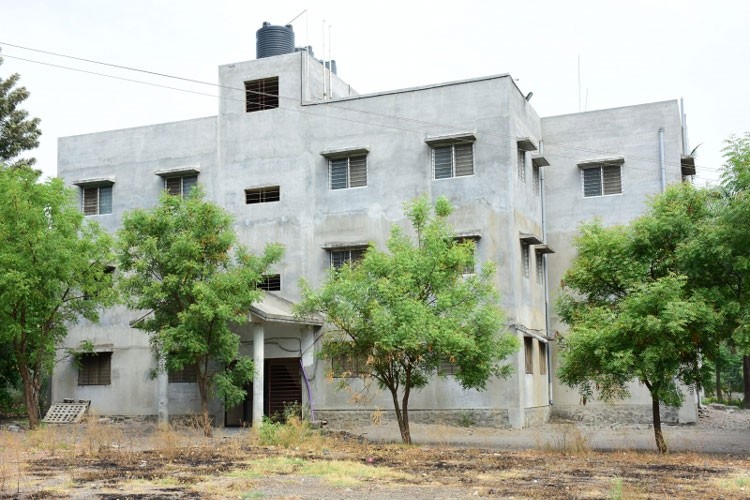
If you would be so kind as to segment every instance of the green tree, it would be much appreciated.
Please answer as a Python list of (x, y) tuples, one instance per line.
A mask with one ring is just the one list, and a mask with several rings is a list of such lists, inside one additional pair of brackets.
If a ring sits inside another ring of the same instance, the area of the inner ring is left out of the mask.
[(39, 424), (39, 395), (43, 377), (50, 373), (55, 362), (56, 350), (67, 333), (67, 327), (82, 318), (97, 320), (100, 308), (112, 304), (116, 297), (112, 289), (112, 277), (106, 268), (112, 261), (111, 238), (95, 224), (85, 222), (73, 192), (65, 188), (61, 180), (56, 178), (40, 184), (39, 173), (23, 166), (18, 168), (0, 170), (0, 304), (0, 342), (9, 346), (23, 384), (24, 400), (31, 429)]
[(201, 399), (204, 434), (211, 436), (211, 424), (208, 405), (211, 398), (217, 394), (229, 407), (238, 404), (245, 396), (244, 385), (252, 379), (253, 365), (251, 360), (239, 355), (239, 336), (230, 327), (248, 322), (250, 305), (261, 298), (262, 293), (257, 287), (268, 267), (280, 259), (283, 249), (278, 245), (268, 245), (262, 255), (255, 256), (237, 243), (231, 217), (217, 205), (205, 201), (200, 190), (195, 190), (186, 198), (164, 194), (158, 206), (151, 210), (134, 210), (124, 216), (122, 229), (118, 233), (119, 260), (124, 276), (120, 282), (130, 308), (148, 312), (135, 326), (147, 332), (157, 357), (165, 360), (166, 370), (178, 370), (194, 364), (197, 368), (197, 382)]
[(412, 391), (423, 388), (436, 373), (440, 363), (447, 361), (455, 364), (458, 369), (456, 377), (463, 387), (483, 389), (491, 376), (507, 376), (512, 368), (502, 360), (518, 349), (517, 338), (503, 332), (503, 315), (498, 306), (498, 296), (492, 284), (494, 269), (488, 262), (477, 275), (464, 276), (465, 268), (474, 265), (473, 243), (458, 243), (446, 220), (453, 209), (445, 198), (438, 199), (433, 214), (426, 196), (408, 204), (406, 211), (416, 233), (416, 242), (397, 226), (392, 229), (386, 252), (370, 247), (361, 262), (332, 271), (324, 285), (316, 292), (303, 282), (303, 301), (298, 308), (301, 314), (322, 313), (332, 327), (321, 353), (325, 357), (344, 357), (366, 360), (366, 373), (382, 387), (390, 392), (403, 443), (411, 443), (409, 420), (409, 399)]
[(680, 406), (683, 396), (676, 382), (698, 389), (707, 377), (708, 367), (701, 361), (704, 356), (713, 357), (718, 349), (715, 327), (718, 315), (711, 305), (708, 291), (692, 282), (689, 276), (680, 272), (685, 265), (683, 249), (701, 230), (703, 221), (709, 220), (708, 193), (688, 185), (674, 186), (654, 200), (648, 213), (627, 226), (604, 227), (597, 221), (583, 225), (575, 242), (578, 255), (563, 279), (563, 289), (558, 302), (559, 313), (570, 329), (561, 342), (560, 378), (563, 383), (576, 388), (586, 398), (598, 396), (607, 401), (628, 396), (628, 384), (635, 379), (647, 388), (651, 396), (655, 440), (658, 450), (665, 453), (668, 449), (661, 430), (660, 405)]
[[(41, 133), (38, 127), (40, 120), (36, 118), (29, 119), (27, 111), (19, 108), (22, 102), (28, 98), (30, 92), (24, 87), (14, 88), (21, 77), (15, 72), (6, 79), (0, 78), (0, 164), (4, 163), (11, 166), (25, 165), (30, 166), (35, 163), (35, 158), (17, 158), (20, 153), (39, 147), (39, 137)], [(0, 56), (0, 67), (3, 61)]]

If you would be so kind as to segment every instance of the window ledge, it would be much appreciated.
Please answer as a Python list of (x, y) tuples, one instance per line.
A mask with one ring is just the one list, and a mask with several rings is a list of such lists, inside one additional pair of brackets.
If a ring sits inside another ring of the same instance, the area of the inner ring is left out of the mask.
[(544, 167), (551, 166), (549, 162), (545, 157), (541, 156), (533, 156), (532, 158), (532, 162), (533, 166), (538, 167)]
[(365, 241), (359, 240), (361, 241), (345, 242), (329, 242), (322, 244), (321, 248), (325, 250), (348, 249), (363, 248), (367, 248), (371, 242)]
[(520, 233), (519, 239), (522, 242), (529, 245), (539, 245), (543, 243), (538, 237), (532, 234), (528, 233)]
[(196, 175), (200, 173), (200, 165), (186, 165), (167, 169), (163, 169), (155, 171), (154, 174), (163, 177), (167, 177), (183, 175)]
[(370, 150), (369, 146), (350, 146), (352, 147), (347, 147), (324, 150), (320, 154), (326, 158), (333, 159), (364, 154), (368, 154)]
[(98, 177), (100, 178), (95, 178), (81, 179), (73, 182), (74, 185), (81, 187), (112, 186), (115, 182), (115, 177)]
[(614, 165), (622, 165), (625, 161), (624, 157), (620, 156), (615, 157), (611, 157), (601, 158), (589, 160), (584, 161), (577, 164), (579, 168), (583, 169)]
[(527, 152), (539, 150), (535, 141), (528, 137), (520, 137), (522, 138), (517, 138), (516, 142), (519, 149)]
[(467, 131), (451, 134), (444, 134), (425, 137), (425, 143), (431, 146), (438, 146), (444, 144), (451, 144), (463, 142), (476, 142), (476, 132), (472, 131)]

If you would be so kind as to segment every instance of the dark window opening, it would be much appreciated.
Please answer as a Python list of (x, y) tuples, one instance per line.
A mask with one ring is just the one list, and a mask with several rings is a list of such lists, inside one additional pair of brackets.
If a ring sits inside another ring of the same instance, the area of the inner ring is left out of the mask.
[(245, 82), (246, 102), (246, 112), (252, 112), (275, 108), (279, 108), (279, 81), (278, 77), (273, 77), (262, 79)]
[(88, 216), (93, 215), (111, 214), (112, 210), (112, 185), (108, 186), (95, 186), (82, 188), (82, 207), (84, 215)]
[(184, 365), (180, 370), (169, 370), (168, 375), (168, 383), (196, 383), (198, 371), (197, 364), (191, 363), (192, 364)]
[(547, 374), (547, 344), (542, 342), (538, 343), (539, 348), (539, 352), (540, 374)]
[(112, 352), (98, 352), (96, 353), (89, 353), (83, 354), (78, 357), (79, 366), (78, 381), (78, 386), (93, 385), (110, 385), (111, 381), (111, 362)]
[(359, 155), (341, 158), (329, 159), (329, 180), (330, 190), (343, 189), (367, 186), (367, 164), (366, 155)]
[(245, 190), (245, 198), (246, 204), (251, 204), (275, 202), (280, 201), (280, 186), (269, 186)]
[(442, 146), (436, 146), (432, 148), (433, 169), (434, 179), (442, 179), (463, 176), (473, 175), (473, 143), (459, 143)]
[(281, 283), (280, 274), (275, 274), (273, 275), (263, 275), (262, 280), (258, 283), (257, 287), (262, 290), (269, 291), (281, 291)]
[(330, 252), (330, 266), (335, 269), (338, 269), (346, 264), (354, 264), (360, 262), (364, 257), (367, 247), (363, 248), (356, 248), (332, 250)]
[(335, 378), (355, 378), (367, 375), (368, 371), (365, 356), (345, 355), (332, 357), (331, 362), (332, 376)]
[(620, 165), (608, 165), (582, 169), (583, 191), (584, 197), (594, 197), (618, 194), (622, 193), (622, 188), (621, 169)]
[(459, 373), (459, 367), (454, 363), (448, 360), (441, 360), (438, 366), (438, 375), (445, 376), (453, 376)]
[(533, 339), (530, 337), (524, 337), (525, 366), (525, 374), (533, 374)]
[(192, 175), (190, 176), (183, 176), (169, 177), (164, 179), (164, 183), (165, 189), (169, 195), (175, 196), (186, 197), (197, 183), (197, 175)]

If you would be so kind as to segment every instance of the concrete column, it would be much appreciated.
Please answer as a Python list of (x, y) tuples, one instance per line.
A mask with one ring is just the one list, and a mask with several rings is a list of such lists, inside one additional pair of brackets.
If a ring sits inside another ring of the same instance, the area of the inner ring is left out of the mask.
[(166, 369), (164, 358), (160, 358), (158, 362), (159, 365), (157, 373), (157, 403), (158, 405), (157, 412), (158, 425), (167, 425), (169, 422), (168, 397), (168, 373)]
[(254, 323), (253, 326), (254, 367), (253, 390), (252, 423), (253, 427), (259, 428), (262, 424), (264, 413), (263, 411), (264, 405), (264, 329), (262, 323)]

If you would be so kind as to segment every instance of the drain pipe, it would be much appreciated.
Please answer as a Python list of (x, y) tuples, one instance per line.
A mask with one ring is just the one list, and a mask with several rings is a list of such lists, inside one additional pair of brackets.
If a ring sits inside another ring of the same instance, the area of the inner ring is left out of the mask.
[(661, 177), (661, 188), (662, 192), (666, 192), (666, 166), (665, 162), (664, 139), (664, 127), (659, 128), (658, 134), (659, 138), (659, 157)]
[[(549, 334), (551, 326), (550, 319), (549, 291), (548, 278), (547, 254), (543, 254), (544, 272), (543, 279), (544, 283), (545, 333), (545, 337), (549, 338)], [(540, 173), (540, 195), (542, 228), (542, 237), (545, 244), (547, 243), (547, 225), (545, 201), (545, 167), (539, 167)], [(547, 342), (547, 354), (546, 358), (548, 381), (548, 404), (553, 406), (552, 374), (551, 355), (552, 351), (550, 342)], [(544, 144), (540, 139), (540, 155), (544, 154)]]

